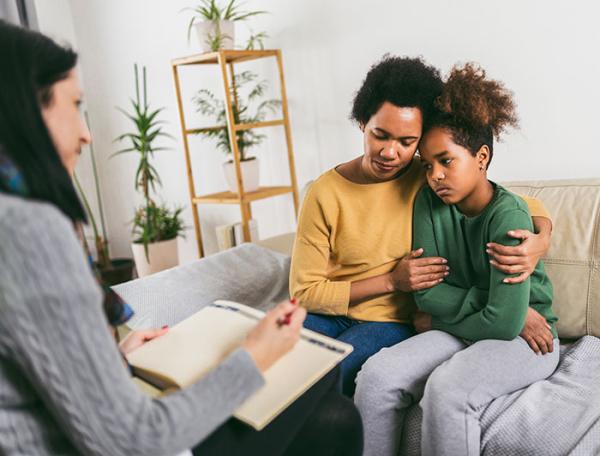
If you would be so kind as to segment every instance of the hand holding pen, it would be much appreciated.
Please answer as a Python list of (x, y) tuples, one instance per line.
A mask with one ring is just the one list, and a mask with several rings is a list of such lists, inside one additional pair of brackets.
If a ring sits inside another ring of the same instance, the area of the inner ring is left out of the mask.
[[(296, 309), (293, 309), (293, 310), (278, 318), (277, 323), (279, 327), (290, 324), (292, 315)], [(296, 298), (291, 298), (289, 302), (295, 306), (297, 306), (297, 302)]]
[(265, 316), (249, 334), (242, 346), (249, 352), (259, 369), (264, 372), (280, 358), (293, 348), (299, 339), (300, 335), (300, 330), (306, 316), (306, 310), (298, 305), (296, 300), (292, 299), (278, 304), (275, 308), (268, 312)]

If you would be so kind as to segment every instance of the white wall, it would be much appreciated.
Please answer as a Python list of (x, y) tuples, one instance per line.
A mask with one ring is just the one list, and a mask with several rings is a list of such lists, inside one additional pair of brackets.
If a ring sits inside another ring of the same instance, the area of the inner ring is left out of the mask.
[[(78, 49), (78, 42), (74, 26), (71, 8), (68, 0), (34, 0), (28, 4), (33, 5), (34, 11), (28, 11), (30, 20), (38, 30), (49, 36), (62, 45)], [(96, 217), (99, 231), (100, 229), (99, 204), (96, 194), (90, 150), (89, 147), (84, 147), (83, 152), (76, 169), (76, 174), (92, 210)], [(93, 233), (89, 223), (85, 230), (86, 234), (90, 239), (89, 246), (94, 250)], [(85, 93), (85, 83), (81, 65), (78, 69), (81, 84)], [(87, 109), (84, 97), (83, 110)]]
[[(593, 139), (598, 121), (600, 62), (596, 55), (600, 45), (600, 36), (596, 23), (599, 12), (595, 2), (571, 2), (539, 0), (482, 2), (477, 0), (404, 2), (353, 0), (249, 0), (245, 7), (270, 11), (270, 15), (260, 16), (251, 21), (253, 30), (266, 30), (270, 35), (268, 47), (282, 48), (298, 174), (300, 185), (334, 165), (361, 154), (360, 131), (347, 120), (352, 97), (369, 67), (385, 53), (422, 56), (445, 71), (458, 61), (476, 61), (515, 92), (521, 119), (521, 130), (511, 134), (498, 147), (490, 175), (497, 180), (570, 178), (600, 176), (600, 154)], [(157, 154), (156, 164), (165, 184), (161, 197), (167, 202), (186, 205), (186, 223), (192, 225), (174, 91), (169, 61), (195, 52), (186, 39), (187, 14), (178, 11), (195, 3), (191, 0), (70, 0), (96, 147), (99, 158), (113, 254), (127, 254), (130, 238), (128, 225), (137, 199), (133, 192), (134, 157), (108, 158), (117, 148), (112, 139), (131, 128), (124, 117), (115, 110), (115, 106), (125, 106), (133, 91), (132, 66), (134, 62), (148, 65), (150, 98), (153, 106), (165, 106), (169, 132), (177, 137), (170, 151)], [(259, 222), (262, 237), (293, 229), (291, 198), (286, 196), (258, 203), (254, 212)], [(223, 190), (225, 185), (219, 167), (223, 157), (198, 140), (193, 139), (200, 193)], [(281, 182), (286, 175), (282, 134), (276, 131), (261, 153), (264, 184)], [(214, 251), (214, 225), (239, 219), (237, 207), (201, 206), (208, 251)], [(179, 244), (183, 262), (195, 258), (194, 235), (190, 229), (187, 240)], [(214, 89), (215, 79), (206, 73), (189, 77), (188, 82), (210, 83)], [(266, 76), (273, 76), (271, 67), (261, 67)], [(245, 37), (244, 25), (236, 33)]]
[(76, 35), (73, 23), (70, 5), (68, 0), (34, 0), (35, 10), (35, 14), (37, 18), (39, 30), (45, 34), (50, 36), (61, 44), (67, 44), (75, 47), (77, 43)]
[(20, 20), (17, 5), (15, 2), (7, 1), (3, 1), (5, 2), (0, 2), (0, 18), (8, 21), (14, 24), (19, 24)]

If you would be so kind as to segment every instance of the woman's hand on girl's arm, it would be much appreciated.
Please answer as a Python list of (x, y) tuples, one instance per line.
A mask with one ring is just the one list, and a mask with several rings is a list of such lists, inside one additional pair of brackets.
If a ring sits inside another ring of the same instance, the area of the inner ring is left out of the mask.
[(417, 291), (433, 287), (442, 281), (448, 274), (449, 269), (446, 259), (441, 257), (433, 257), (419, 258), (423, 253), (423, 248), (412, 251), (400, 260), (390, 275), (393, 286), (395, 290), (406, 292), (410, 292)]
[(447, 260), (440, 257), (419, 258), (423, 253), (423, 248), (412, 251), (400, 260), (391, 272), (377, 276), (352, 282), (350, 292), (350, 305), (354, 305), (366, 299), (396, 291), (411, 292), (430, 288), (440, 283), (448, 274)]
[(521, 244), (516, 246), (506, 246), (496, 243), (487, 243), (487, 251), (490, 257), (490, 263), (497, 269), (507, 274), (520, 274), (515, 277), (509, 277), (504, 279), (504, 283), (520, 283), (526, 280), (533, 272), (539, 261), (547, 252), (550, 245), (551, 231), (552, 225), (550, 220), (544, 217), (533, 217), (534, 225), (538, 235), (526, 230), (521, 229), (509, 231), (508, 236), (522, 240)]
[(524, 327), (520, 334), (521, 337), (528, 343), (532, 350), (539, 354), (540, 353), (545, 354), (553, 351), (553, 335), (549, 326), (545, 318), (535, 310), (529, 306)]
[(122, 354), (126, 355), (133, 351), (147, 342), (151, 340), (166, 334), (168, 330), (168, 325), (160, 329), (136, 330), (130, 332), (119, 344), (119, 348)]

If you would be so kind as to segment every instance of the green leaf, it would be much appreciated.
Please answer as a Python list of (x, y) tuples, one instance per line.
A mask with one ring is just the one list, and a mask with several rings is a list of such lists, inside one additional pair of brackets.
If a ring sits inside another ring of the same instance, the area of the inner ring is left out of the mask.
[(158, 114), (163, 111), (164, 111), (165, 108), (159, 108), (151, 112), (147, 117), (147, 122), (151, 124), (155, 119)]
[[(147, 89), (145, 76), (142, 81), (142, 91), (144, 95), (144, 103), (143, 107), (137, 100), (130, 99), (130, 112), (117, 108), (121, 112), (134, 123), (135, 130), (122, 134), (114, 140), (117, 141), (128, 140), (131, 145), (116, 152), (112, 156), (124, 153), (138, 152), (139, 161), (134, 174), (134, 188), (142, 193), (147, 207), (154, 204), (150, 196), (162, 183), (157, 171), (151, 163), (155, 150), (165, 150), (167, 147), (154, 147), (154, 141), (160, 136), (174, 138), (163, 129), (164, 122), (157, 117), (165, 108), (151, 109), (146, 99)], [(146, 238), (147, 233), (139, 238)], [(145, 66), (143, 71), (145, 75)]]
[(235, 21), (242, 21), (254, 16), (267, 13), (267, 11), (252, 11), (254, 12), (240, 13), (239, 13), (231, 17), (230, 20)]
[(233, 11), (234, 11), (235, 6), (234, 5), (236, 0), (230, 0), (225, 9), (223, 14), (223, 18), (226, 20), (229, 20)]
[(128, 112), (121, 108), (117, 107), (117, 110), (124, 114), (124, 115), (135, 123), (137, 123), (137, 118), (134, 116), (128, 113)]
[(191, 18), (187, 28), (187, 36), (188, 44), (190, 43), (191, 39), (191, 35), (192, 29), (196, 19), (196, 16), (192, 16), (192, 18)]
[(129, 148), (127, 149), (123, 149), (113, 153), (113, 154), (110, 155), (110, 158), (114, 157), (114, 156), (126, 153), (128, 153), (136, 151), (136, 149), (134, 148)]
[(263, 96), (265, 91), (267, 87), (267, 81), (263, 80), (256, 84), (254, 88), (251, 91), (248, 96), (249, 101), (251, 101), (255, 99), (256, 98)]

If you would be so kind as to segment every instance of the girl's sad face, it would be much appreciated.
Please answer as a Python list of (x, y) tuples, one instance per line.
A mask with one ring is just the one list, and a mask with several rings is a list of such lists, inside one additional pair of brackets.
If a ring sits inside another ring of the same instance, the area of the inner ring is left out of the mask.
[(474, 154), (466, 148), (455, 143), (451, 132), (448, 128), (438, 127), (432, 127), (423, 137), (419, 146), (422, 163), (426, 171), (428, 185), (445, 204), (456, 204), (463, 213), (469, 215), (472, 203), (476, 203), (481, 191), (489, 186), (487, 179), (487, 164), (490, 156), (488, 147), (484, 145)]

